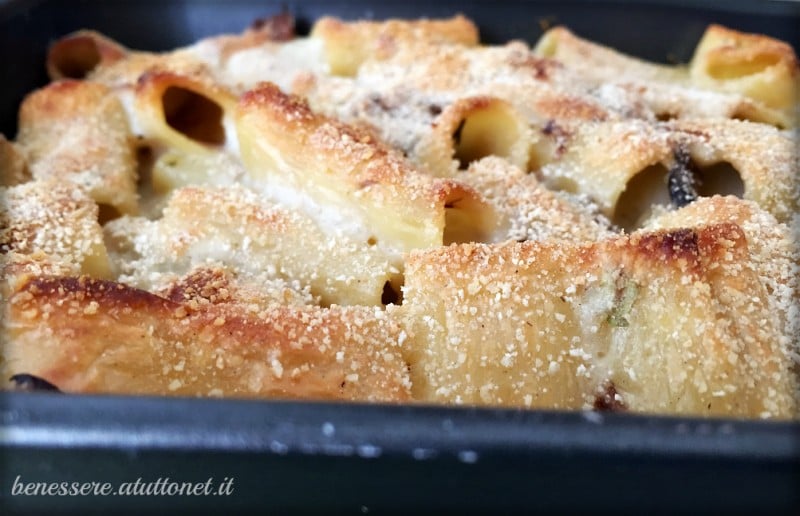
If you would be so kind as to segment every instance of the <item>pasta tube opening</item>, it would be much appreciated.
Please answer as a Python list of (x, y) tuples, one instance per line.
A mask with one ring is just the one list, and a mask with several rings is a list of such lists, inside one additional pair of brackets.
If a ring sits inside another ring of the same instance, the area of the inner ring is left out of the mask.
[(51, 60), (53, 75), (64, 78), (82, 79), (98, 65), (100, 61), (100, 55), (95, 43), (91, 38), (85, 37), (79, 37), (63, 41), (52, 49), (50, 62)]
[(532, 131), (527, 122), (510, 104), (499, 98), (483, 96), (478, 96), (458, 100), (444, 109), (434, 121), (432, 131), (424, 136), (417, 146), (418, 161), (434, 175), (441, 177), (451, 177), (468, 168), (471, 163), (489, 156), (502, 157), (521, 169), (527, 170), (530, 161), (531, 143), (533, 139)]
[(224, 149), (236, 151), (237, 145), (236, 139), (228, 135), (227, 131), (234, 131), (228, 114), (235, 104), (235, 98), (232, 93), (215, 83), (207, 70), (200, 68), (179, 73), (168, 71), (155, 67), (142, 75), (137, 81), (134, 100), (135, 117), (140, 127), (140, 133), (147, 143), (159, 148), (166, 146), (185, 152), (204, 154), (214, 153)]
[(703, 197), (710, 197), (714, 195), (731, 195), (742, 199), (744, 195), (744, 183), (740, 174), (729, 162), (720, 162), (707, 167), (703, 167), (699, 169), (700, 179), (700, 183), (698, 187), (698, 194)]
[(627, 183), (617, 202), (612, 221), (615, 225), (628, 232), (640, 228), (645, 219), (649, 218), (653, 205), (668, 205), (670, 201), (668, 182), (669, 170), (662, 164), (658, 163), (647, 167), (632, 177)]
[(192, 90), (177, 86), (169, 86), (164, 92), (161, 100), (166, 122), (170, 127), (191, 139), (204, 144), (215, 145), (225, 145), (225, 132), (222, 122), (224, 110), (220, 105), (213, 100)]
[(690, 73), (693, 80), (700, 85), (709, 86), (722, 91), (737, 93), (758, 101), (770, 108), (781, 110), (790, 116), (798, 97), (797, 74), (797, 58), (792, 48), (785, 43), (765, 36), (744, 33), (713, 25), (708, 28), (696, 49), (690, 65)]
[(400, 275), (392, 280), (385, 282), (381, 297), (381, 303), (385, 306), (392, 304), (395, 305), (401, 305), (403, 298), (402, 290), (403, 280)]
[(689, 204), (701, 197), (726, 196), (744, 197), (745, 185), (739, 172), (729, 162), (719, 162), (707, 165), (698, 165), (686, 151), (680, 149), (676, 152), (672, 165), (668, 168), (659, 163), (648, 167), (634, 176), (627, 184), (625, 190), (618, 199), (613, 221), (616, 225), (629, 232), (639, 228), (653, 214), (653, 206), (680, 208)]
[(478, 107), (467, 114), (460, 122), (453, 134), (454, 156), (459, 163), (459, 169), (467, 169), (470, 163), (491, 155), (509, 158), (514, 156), (517, 144), (521, 136), (522, 129), (515, 116), (504, 103), (496, 102), (490, 102), (486, 106)]
[(116, 219), (122, 216), (121, 212), (112, 205), (105, 203), (98, 203), (98, 222), (100, 226), (104, 226), (108, 222), (112, 220)]
[(447, 245), (455, 243), (488, 242), (497, 223), (497, 218), (494, 212), (479, 196), (469, 195), (467, 191), (454, 190), (445, 198), (444, 207), (445, 211), (444, 215), (445, 219), (443, 231), (443, 244)]
[(711, 77), (715, 79), (722, 80), (736, 79), (764, 72), (767, 69), (780, 63), (780, 56), (772, 55), (762, 55), (751, 61), (730, 60), (729, 62), (721, 61), (713, 61), (709, 62), (706, 69), (706, 73)]
[(121, 46), (99, 34), (89, 31), (80, 31), (64, 37), (52, 45), (49, 50), (46, 64), (49, 77), (54, 80), (63, 78), (78, 79), (83, 79), (102, 63), (110, 63), (120, 59), (126, 55), (127, 51)]

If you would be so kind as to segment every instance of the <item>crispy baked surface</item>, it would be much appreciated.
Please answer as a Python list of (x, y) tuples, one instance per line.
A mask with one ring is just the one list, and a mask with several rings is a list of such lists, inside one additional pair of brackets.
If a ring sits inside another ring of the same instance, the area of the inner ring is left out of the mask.
[(13, 142), (0, 136), (0, 247), (3, 275), (0, 375), (33, 374), (64, 391), (458, 404), (788, 419), (800, 416), (800, 316), (798, 312), (800, 163), (796, 149), (799, 69), (795, 50), (778, 40), (710, 25), (688, 64), (672, 66), (646, 62), (582, 38), (563, 27), (552, 28), (532, 47), (519, 41), (496, 46), (481, 45), (476, 25), (462, 16), (439, 20), (344, 21), (329, 17), (318, 20), (308, 37), (295, 36), (292, 16), (285, 14), (257, 22), (241, 34), (222, 35), (165, 53), (139, 52), (86, 29), (53, 43), (46, 64), (53, 82), (29, 95), (20, 106), (20, 130)]

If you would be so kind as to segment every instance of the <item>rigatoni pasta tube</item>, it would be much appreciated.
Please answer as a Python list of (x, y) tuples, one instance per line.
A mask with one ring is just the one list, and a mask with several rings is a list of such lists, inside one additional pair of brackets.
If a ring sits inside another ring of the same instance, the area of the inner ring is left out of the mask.
[(761, 337), (779, 330), (780, 319), (770, 311), (762, 283), (752, 267), (741, 267), (749, 261), (747, 237), (738, 225), (728, 223), (696, 228), (637, 234), (581, 245), (530, 242), (488, 246), (467, 244), (414, 253), (407, 262), (404, 305), (397, 310), (406, 316), (411, 332), (408, 355), (415, 398), (429, 401), (570, 409), (593, 408), (613, 388), (613, 401), (632, 410), (676, 414), (790, 418), (797, 416), (791, 360), (782, 343)]
[(398, 324), (388, 319), (380, 308), (366, 307), (301, 308), (277, 307), (252, 313), (239, 304), (205, 305), (193, 310), (191, 302), (176, 302), (121, 284), (88, 278), (50, 277), (32, 279), (21, 286), (2, 307), (4, 324), (0, 331), (0, 372), (6, 378), (19, 373), (31, 374), (48, 380), (66, 392), (139, 394), (183, 396), (240, 397), (401, 402), (410, 400), (407, 368), (398, 350), (403, 334)]
[(318, 296), (323, 304), (360, 305), (379, 306), (385, 283), (397, 282), (398, 271), (390, 264), (386, 256), (375, 247), (367, 243), (327, 232), (308, 216), (276, 205), (240, 187), (215, 188), (211, 187), (189, 187), (176, 190), (165, 207), (163, 217), (154, 223), (154, 240), (159, 244), (136, 250), (141, 258), (130, 263), (129, 282), (140, 288), (151, 289), (158, 286), (151, 283), (154, 276), (143, 271), (169, 271), (174, 276), (181, 276), (206, 263), (220, 261), (242, 276), (256, 281), (260, 278), (297, 281), (302, 287), (308, 286), (314, 296)]
[(791, 119), (800, 96), (800, 76), (797, 59), (791, 46), (786, 43), (766, 36), (739, 32), (717, 25), (710, 25), (697, 46), (688, 71), (693, 81), (699, 85), (727, 92), (738, 93), (762, 102), (767, 106), (781, 111)]
[(531, 130), (526, 120), (506, 101), (498, 98), (483, 96), (460, 99), (446, 108), (434, 121), (432, 130), (422, 138), (416, 148), (417, 160), (433, 174), (442, 177), (452, 177), (460, 170), (466, 169), (470, 163), (486, 156), (498, 156), (506, 159), (512, 164), (524, 170), (528, 167), (533, 137)]
[(126, 114), (121, 103), (107, 85), (91, 82), (64, 79), (28, 95), (20, 108), (18, 142), (26, 155), (32, 176), (36, 179), (57, 178), (84, 187), (97, 203), (111, 207), (119, 213), (127, 214), (136, 213), (138, 209), (136, 162), (133, 141)]
[(363, 62), (371, 58), (384, 58), (391, 54), (398, 46), (421, 41), (439, 44), (458, 44), (473, 46), (478, 45), (478, 31), (474, 24), (463, 16), (456, 16), (450, 19), (405, 21), (401, 20), (344, 22), (333, 17), (324, 17), (317, 21), (311, 31), (311, 37), (323, 40), (331, 75), (353, 76)]
[(114, 41), (97, 32), (88, 30), (81, 30), (63, 37), (58, 40), (49, 48), (46, 65), (49, 77), (54, 80), (65, 78), (78, 79), (84, 79), (99, 67), (104, 67), (126, 58), (130, 54), (128, 50)]
[(138, 80), (135, 91), (135, 113), (144, 137), (152, 142), (179, 149), (185, 152), (208, 153), (222, 148), (227, 142), (226, 126), (235, 104), (235, 97), (208, 77), (201, 66), (193, 72), (180, 73), (156, 67), (144, 73)]
[(396, 152), (379, 143), (370, 135), (335, 120), (313, 113), (303, 100), (283, 94), (274, 84), (267, 83), (242, 96), (237, 113), (237, 129), (242, 160), (252, 177), (261, 181), (283, 181), (306, 192), (318, 203), (350, 210), (363, 219), (370, 232), (385, 243), (402, 251), (435, 246), (454, 241), (481, 241), (489, 236), (496, 223), (493, 211), (474, 190), (455, 182), (435, 179), (418, 172)]

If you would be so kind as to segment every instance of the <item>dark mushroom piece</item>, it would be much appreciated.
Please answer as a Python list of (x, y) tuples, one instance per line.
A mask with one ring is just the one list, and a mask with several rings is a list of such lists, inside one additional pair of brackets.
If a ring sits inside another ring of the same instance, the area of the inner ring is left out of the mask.
[(668, 175), (668, 186), (671, 203), (677, 208), (683, 207), (698, 199), (698, 194), (697, 189), (699, 180), (689, 153), (685, 148), (679, 147), (674, 152), (674, 164), (670, 167)]
[(39, 377), (29, 374), (22, 373), (11, 376), (10, 381), (14, 383), (16, 391), (23, 391), (30, 392), (37, 391), (62, 392), (59, 388), (47, 381)]

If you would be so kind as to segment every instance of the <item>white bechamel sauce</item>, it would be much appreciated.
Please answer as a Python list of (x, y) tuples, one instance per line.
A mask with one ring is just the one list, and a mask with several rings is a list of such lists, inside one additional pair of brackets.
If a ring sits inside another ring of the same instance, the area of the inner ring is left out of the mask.
[(327, 74), (327, 63), (324, 56), (324, 49), (322, 41), (316, 38), (299, 38), (285, 43), (268, 43), (234, 53), (224, 65), (223, 76), (228, 85), (239, 91), (250, 89), (260, 82), (267, 81), (273, 82), (282, 90), (286, 92), (291, 91), (292, 83), (299, 74), (306, 72), (317, 74)]
[(239, 159), (241, 158), (238, 136), (234, 119), (233, 118), (232, 113), (226, 113), (222, 120), (222, 124), (225, 136), (225, 143), (223, 149)]
[(144, 131), (138, 119), (138, 116), (135, 105), (135, 94), (133, 88), (128, 86), (124, 86), (116, 89), (115, 92), (126, 114), (131, 132), (136, 136), (144, 136)]

